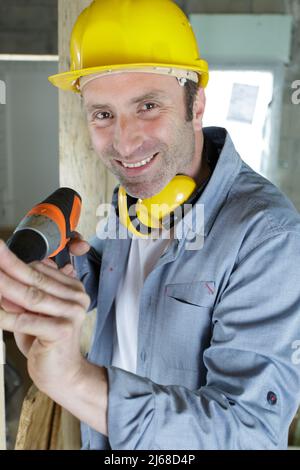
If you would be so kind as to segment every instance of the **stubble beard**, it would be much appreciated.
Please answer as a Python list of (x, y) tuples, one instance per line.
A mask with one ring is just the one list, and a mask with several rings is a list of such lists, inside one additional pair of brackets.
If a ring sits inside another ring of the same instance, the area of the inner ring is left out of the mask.
[[(168, 145), (162, 142), (159, 151), (160, 167), (156, 168), (154, 176), (151, 168), (149, 174), (138, 177), (133, 180), (127, 179), (115, 165), (111, 165), (109, 169), (117, 178), (128, 194), (134, 197), (142, 199), (149, 198), (157, 194), (178, 174), (184, 174), (192, 163), (195, 151), (195, 136), (192, 123), (186, 121), (175, 133), (174, 143)], [(102, 160), (108, 162), (106, 155)]]

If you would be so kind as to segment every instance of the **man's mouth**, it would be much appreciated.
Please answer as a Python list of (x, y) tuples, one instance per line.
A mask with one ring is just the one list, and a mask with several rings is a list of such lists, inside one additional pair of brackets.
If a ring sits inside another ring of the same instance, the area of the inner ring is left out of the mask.
[(158, 152), (153, 155), (149, 157), (138, 162), (130, 163), (125, 162), (116, 160), (118, 164), (124, 168), (126, 168), (126, 172), (127, 171), (131, 173), (135, 173), (140, 172), (142, 168), (145, 169), (149, 167), (152, 162), (158, 154)]

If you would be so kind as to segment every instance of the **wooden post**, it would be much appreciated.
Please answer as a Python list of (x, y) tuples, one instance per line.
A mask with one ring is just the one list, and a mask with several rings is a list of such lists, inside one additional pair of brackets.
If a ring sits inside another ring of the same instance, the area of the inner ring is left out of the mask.
[(4, 370), (5, 354), (2, 331), (0, 329), (0, 450), (4, 450), (6, 447), (6, 437), (5, 416), (5, 408), (4, 385)]
[[(88, 132), (84, 113), (82, 108), (80, 96), (73, 93), (59, 91), (60, 145), (60, 186), (69, 186), (78, 191), (82, 198), (82, 213), (78, 230), (87, 240), (96, 233), (97, 218), (96, 211), (100, 203), (111, 201), (112, 190), (116, 184), (116, 180), (104, 166), (92, 149)], [(91, 0), (59, 0), (58, 4), (59, 24), (59, 71), (66, 71), (70, 69), (69, 48), (72, 28), (78, 16), (83, 9), (90, 5)], [(75, 447), (78, 431), (78, 422), (66, 411), (62, 409), (61, 424), (62, 436), (69, 436), (60, 443), (60, 448), (66, 449)], [(89, 315), (83, 330), (83, 348), (87, 347), (88, 340), (91, 336), (95, 317), (95, 311), (93, 315)]]
[[(78, 229), (87, 239), (95, 234), (97, 221), (96, 210), (99, 204), (105, 202), (110, 202), (112, 189), (115, 185), (115, 180), (103, 165), (92, 149), (84, 115), (79, 95), (69, 92), (60, 92), (59, 98), (60, 120), (60, 183), (64, 186), (70, 186), (79, 192), (83, 199), (83, 210)], [(59, 55), (60, 59), (59, 66), (59, 71), (68, 71), (70, 66), (69, 51), (70, 37), (73, 26), (80, 12), (90, 4), (92, 0), (59, 0), (58, 6), (59, 20)]]
[[(100, 203), (111, 202), (112, 192), (117, 182), (115, 178), (105, 167), (92, 149), (85, 116), (82, 107), (80, 96), (73, 93), (60, 91), (59, 96), (60, 142), (60, 186), (70, 186), (79, 192), (83, 200), (82, 213), (78, 230), (87, 240), (95, 234), (97, 222), (96, 211)], [(91, 0), (58, 0), (59, 30), (59, 69), (62, 72), (70, 69), (70, 38), (72, 29), (80, 13), (91, 4)], [(87, 317), (82, 334), (82, 350), (88, 350), (89, 340), (91, 336), (95, 318), (95, 311)]]

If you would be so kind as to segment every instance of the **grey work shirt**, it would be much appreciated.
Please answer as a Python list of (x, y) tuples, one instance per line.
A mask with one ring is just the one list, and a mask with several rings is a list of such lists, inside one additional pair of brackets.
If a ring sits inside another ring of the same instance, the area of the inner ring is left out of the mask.
[[(241, 159), (225, 129), (212, 127), (203, 129), (219, 150), (219, 157), (211, 178), (197, 202), (183, 220), (184, 236), (173, 240), (146, 279), (141, 294), (138, 330), (137, 372), (133, 374), (111, 366), (114, 329), (114, 299), (125, 270), (131, 239), (92, 238), (92, 251), (76, 260), (78, 274), (91, 298), (90, 310), (97, 307), (97, 320), (89, 360), (108, 369), (109, 388), (108, 409), (108, 438), (82, 424), (83, 448), (96, 449), (286, 449), (289, 426), (296, 412), (300, 399), (300, 218), (293, 204), (270, 182), (255, 172)], [(204, 204), (204, 247), (195, 250), (187, 249), (195, 210)]]

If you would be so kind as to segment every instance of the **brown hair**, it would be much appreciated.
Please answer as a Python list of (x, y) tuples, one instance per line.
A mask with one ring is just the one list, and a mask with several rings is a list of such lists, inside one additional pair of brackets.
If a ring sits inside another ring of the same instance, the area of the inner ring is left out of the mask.
[(193, 118), (193, 107), (197, 93), (199, 85), (191, 80), (187, 80), (187, 81), (184, 87), (185, 91), (186, 112), (186, 121), (190, 122)]

